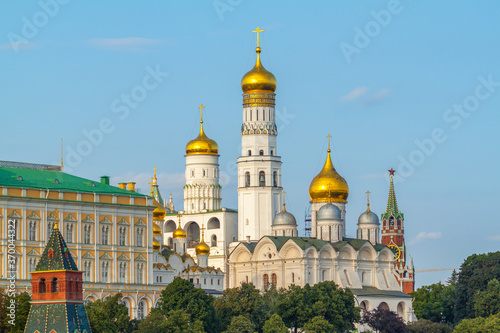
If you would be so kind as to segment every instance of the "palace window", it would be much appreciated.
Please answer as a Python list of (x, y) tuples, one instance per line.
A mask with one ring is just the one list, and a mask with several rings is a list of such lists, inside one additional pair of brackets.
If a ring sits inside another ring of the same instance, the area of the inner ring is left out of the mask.
[(84, 244), (90, 244), (91, 242), (91, 236), (92, 226), (88, 224), (84, 226), (84, 236), (83, 238)]
[(143, 228), (137, 228), (136, 231), (136, 246), (143, 246)]
[(119, 265), (119, 282), (121, 283), (125, 283), (126, 281), (126, 265), (128, 265), (124, 262), (121, 262)]
[(136, 267), (136, 283), (141, 284), (143, 283), (143, 278), (144, 264), (142, 263), (138, 263)]
[(66, 223), (66, 242), (71, 243), (73, 242), (73, 223)]
[(125, 246), (126, 244), (126, 229), (125, 227), (121, 227), (119, 230), (119, 245), (121, 246)]
[(108, 282), (109, 264), (109, 262), (105, 261), (107, 262), (103, 262), (101, 266), (101, 282), (106, 283)]
[(84, 273), (83, 275), (84, 281), (90, 281), (91, 273), (91, 267), (92, 265), (90, 261), (84, 261)]
[(107, 226), (103, 226), (101, 230), (101, 244), (104, 245), (108, 245), (108, 239), (109, 227)]
[(138, 320), (142, 320), (145, 316), (145, 305), (143, 300), (140, 300), (138, 304)]
[(47, 240), (49, 239), (53, 229), (54, 225), (54, 221), (48, 221), (47, 230)]
[(36, 239), (36, 221), (30, 221), (29, 224), (29, 240), (31, 241), (35, 241)]

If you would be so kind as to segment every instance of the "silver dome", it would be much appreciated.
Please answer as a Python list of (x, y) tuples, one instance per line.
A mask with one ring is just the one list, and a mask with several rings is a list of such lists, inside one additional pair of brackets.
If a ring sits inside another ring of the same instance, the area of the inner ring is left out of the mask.
[(325, 220), (341, 220), (341, 212), (339, 208), (331, 203), (328, 203), (320, 208), (317, 213), (317, 219), (318, 221)]
[(285, 225), (295, 226), (297, 225), (295, 217), (290, 213), (286, 211), (282, 211), (275, 216), (272, 222), (272, 226)]
[(358, 225), (361, 224), (375, 224), (379, 225), (380, 224), (379, 219), (377, 215), (371, 211), (368, 210), (361, 214), (358, 220)]

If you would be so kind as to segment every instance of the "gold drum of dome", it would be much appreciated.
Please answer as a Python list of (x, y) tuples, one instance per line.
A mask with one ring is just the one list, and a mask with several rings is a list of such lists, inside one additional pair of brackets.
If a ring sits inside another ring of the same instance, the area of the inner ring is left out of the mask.
[(312, 202), (339, 202), (346, 203), (349, 193), (349, 189), (347, 183), (344, 178), (337, 173), (331, 161), (330, 153), (330, 149), (328, 149), (327, 159), (323, 168), (317, 176), (312, 181), (309, 188), (309, 194)]
[(185, 231), (179, 226), (173, 233), (173, 238), (187, 238), (187, 235)]
[(277, 86), (277, 82), (275, 76), (270, 72), (265, 69), (261, 62), (260, 58), (261, 48), (257, 47), (256, 49), (257, 57), (256, 63), (253, 69), (246, 73), (243, 77), (241, 81), (241, 88), (244, 94), (255, 93), (274, 93)]
[(210, 248), (202, 239), (202, 242), (196, 246), (195, 251), (197, 255), (208, 255), (210, 252)]
[(160, 236), (161, 236), (162, 232), (161, 228), (155, 223), (153, 221), (153, 235)]
[(155, 209), (153, 211), (153, 220), (158, 221), (163, 221), (166, 214), (166, 210), (165, 209), (158, 201), (154, 200), (153, 199), (153, 204), (155, 207)]
[(159, 251), (161, 247), (161, 243), (153, 237), (153, 250), (155, 251)]
[(199, 135), (194, 139), (188, 142), (186, 146), (186, 155), (202, 154), (206, 154), (217, 155), (218, 153), (218, 144), (213, 140), (207, 137), (204, 132), (203, 126), (203, 122), (201, 120), (201, 126)]

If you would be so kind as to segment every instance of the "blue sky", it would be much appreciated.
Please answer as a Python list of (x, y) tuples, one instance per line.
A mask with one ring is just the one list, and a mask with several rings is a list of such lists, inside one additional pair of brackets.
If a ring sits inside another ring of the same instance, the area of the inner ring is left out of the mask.
[[(308, 205), (308, 185), (321, 168), (326, 156), (326, 135), (332, 134), (334, 165), (350, 186), (347, 220), (347, 235), (355, 236), (357, 218), (365, 209), (365, 190), (372, 191), (371, 208), (379, 214), (385, 209), (389, 185), (386, 171), (393, 166), (397, 171), (396, 191), (399, 207), (405, 214), (406, 240), (417, 269), (458, 267), (468, 255), (500, 249), (500, 227), (494, 218), (500, 197), (498, 174), (499, 163), (500, 47), (494, 36), (499, 36), (498, 2), (414, 1), (328, 1), (301, 3), (233, 0), (207, 1), (93, 1), (43, 0), (39, 2), (0, 2), (0, 104), (1, 110), (0, 159), (44, 163), (59, 163), (60, 139), (64, 137), (67, 172), (96, 180), (105, 173), (115, 181), (134, 181), (146, 193), (154, 165), (158, 167), (160, 188), (165, 198), (171, 191), (177, 208), (181, 209), (185, 144), (197, 135), (199, 128), (198, 105), (205, 104), (205, 132), (219, 143), (224, 207), (237, 208), (235, 160), (240, 154), (241, 97), (240, 79), (254, 65), (256, 36), (250, 32), (259, 26), (266, 31), (261, 36), (263, 65), (277, 76), (278, 154), (282, 156), (283, 185), (287, 193), (287, 208), (301, 222)], [(417, 287), (446, 279), (452, 271), (417, 274)], [(133, 93), (138, 98), (127, 105), (122, 98)]]

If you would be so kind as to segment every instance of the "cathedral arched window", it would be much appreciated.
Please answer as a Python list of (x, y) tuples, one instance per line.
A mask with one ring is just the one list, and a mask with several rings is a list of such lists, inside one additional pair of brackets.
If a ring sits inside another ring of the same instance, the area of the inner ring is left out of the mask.
[(264, 274), (263, 277), (263, 286), (266, 291), (269, 287), (269, 278), (268, 274)]
[(260, 156), (263, 156), (264, 155), (264, 151), (262, 150), (260, 150), (259, 153)]
[(274, 171), (273, 174), (273, 186), (276, 187), (278, 186), (278, 175), (277, 171)]
[(217, 247), (217, 237), (216, 235), (212, 235), (211, 240), (211, 246), (213, 247)]
[(250, 172), (245, 172), (245, 187), (249, 187), (250, 185)]
[(273, 156), (273, 150), (270, 150), (270, 155)]
[(142, 320), (145, 316), (145, 305), (143, 300), (140, 300), (138, 304), (138, 320)]
[(46, 287), (45, 280), (46, 282), (45, 278), (40, 278), (39, 281), (38, 287), (39, 293), (46, 293)]
[(58, 280), (57, 278), (52, 278), (51, 283), (51, 292), (54, 293), (58, 293), (59, 289)]
[(251, 156), (252, 155), (251, 150), (248, 150), (248, 156)]
[(274, 287), (278, 286), (277, 285), (277, 276), (274, 272), (271, 276), (271, 282)]
[(264, 171), (260, 171), (259, 174), (259, 186), (263, 187), (264, 185), (265, 187), (265, 173)]

